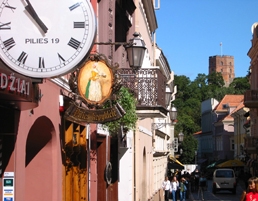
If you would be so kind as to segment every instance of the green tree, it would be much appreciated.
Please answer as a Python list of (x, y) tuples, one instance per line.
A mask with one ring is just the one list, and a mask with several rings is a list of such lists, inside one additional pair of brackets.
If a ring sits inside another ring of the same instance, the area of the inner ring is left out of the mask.
[(249, 81), (247, 77), (237, 77), (239, 78), (235, 78), (231, 84), (229, 86), (230, 89), (234, 91), (234, 94), (243, 94), (246, 90), (250, 89), (250, 85)]
[(181, 149), (182, 147), (183, 152), (180, 158), (180, 161), (184, 164), (190, 164), (194, 162), (195, 155), (195, 151), (197, 150), (198, 145), (198, 141), (191, 135), (188, 135), (184, 136), (184, 139), (180, 146)]
[(212, 88), (222, 88), (225, 84), (222, 74), (219, 72), (212, 72), (212, 73), (208, 75), (208, 83), (211, 87), (212, 85)]

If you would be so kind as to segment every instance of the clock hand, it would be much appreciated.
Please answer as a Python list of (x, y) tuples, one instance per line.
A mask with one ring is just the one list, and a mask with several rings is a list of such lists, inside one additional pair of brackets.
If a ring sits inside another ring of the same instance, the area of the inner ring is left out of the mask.
[(43, 31), (45, 33), (47, 33), (48, 28), (46, 26), (41, 20), (38, 16), (31, 4), (29, 0), (25, 0), (27, 4), (27, 6), (25, 6), (25, 8), (31, 16)]

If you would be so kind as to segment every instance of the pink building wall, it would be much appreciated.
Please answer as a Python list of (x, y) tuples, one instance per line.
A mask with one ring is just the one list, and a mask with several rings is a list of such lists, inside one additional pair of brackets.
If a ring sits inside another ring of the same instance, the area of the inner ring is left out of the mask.
[(59, 100), (60, 88), (55, 84), (48, 80), (44, 80), (44, 83), (39, 86), (43, 95), (38, 107), (33, 110), (33, 115), (31, 110), (22, 111), (20, 114), (19, 124), (16, 143), (14, 151), (9, 161), (9, 163), (5, 171), (8, 172), (14, 172), (15, 178), (15, 201), (32, 201), (36, 199), (45, 200), (61, 200), (62, 190), (62, 165), (60, 149), (60, 127)]

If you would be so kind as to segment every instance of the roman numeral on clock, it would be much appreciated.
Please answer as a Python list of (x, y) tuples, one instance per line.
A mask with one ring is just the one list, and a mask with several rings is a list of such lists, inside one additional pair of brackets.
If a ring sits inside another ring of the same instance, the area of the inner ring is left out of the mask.
[(6, 8), (8, 8), (12, 10), (14, 13), (14, 11), (16, 8), (9, 5), (10, 4), (5, 5), (7, 4), (4, 4)]
[(65, 62), (65, 59), (58, 53), (57, 52), (60, 63)]
[(71, 11), (80, 6), (80, 3), (75, 3), (75, 4), (70, 7), (69, 6), (70, 11)]
[(25, 64), (26, 60), (28, 56), (28, 54), (24, 52), (22, 52), (17, 60), (19, 62), (23, 64)]
[(43, 57), (39, 57), (39, 68), (45, 68), (44, 58)]
[(80, 42), (77, 40), (73, 38), (71, 38), (68, 44), (68, 45), (77, 50), (80, 45)]
[(10, 25), (12, 23), (10, 22), (6, 23), (1, 23), (0, 26), (0, 30), (7, 30), (12, 28), (8, 25)]
[(5, 40), (3, 43), (6, 49), (9, 50), (16, 45), (14, 39), (12, 38), (8, 38), (10, 39)]
[(74, 28), (85, 28), (85, 22), (74, 22)]

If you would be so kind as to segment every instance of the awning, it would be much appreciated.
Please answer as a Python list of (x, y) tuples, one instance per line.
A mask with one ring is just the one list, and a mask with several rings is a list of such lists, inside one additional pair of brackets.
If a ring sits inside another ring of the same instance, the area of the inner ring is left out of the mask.
[(219, 168), (224, 167), (244, 167), (245, 165), (242, 161), (238, 160), (234, 159), (236, 160), (229, 160), (224, 162), (217, 165), (216, 167), (221, 167)]
[(206, 169), (215, 168), (217, 165), (222, 163), (226, 161), (227, 160), (221, 159), (219, 160), (215, 162), (214, 162), (206, 167)]
[(181, 170), (184, 169), (184, 166), (182, 166), (179, 164), (175, 162), (168, 162), (167, 167), (169, 170), (173, 169), (177, 169)]
[(184, 165), (179, 161), (171, 154), (169, 154), (168, 159), (168, 169), (184, 169)]

